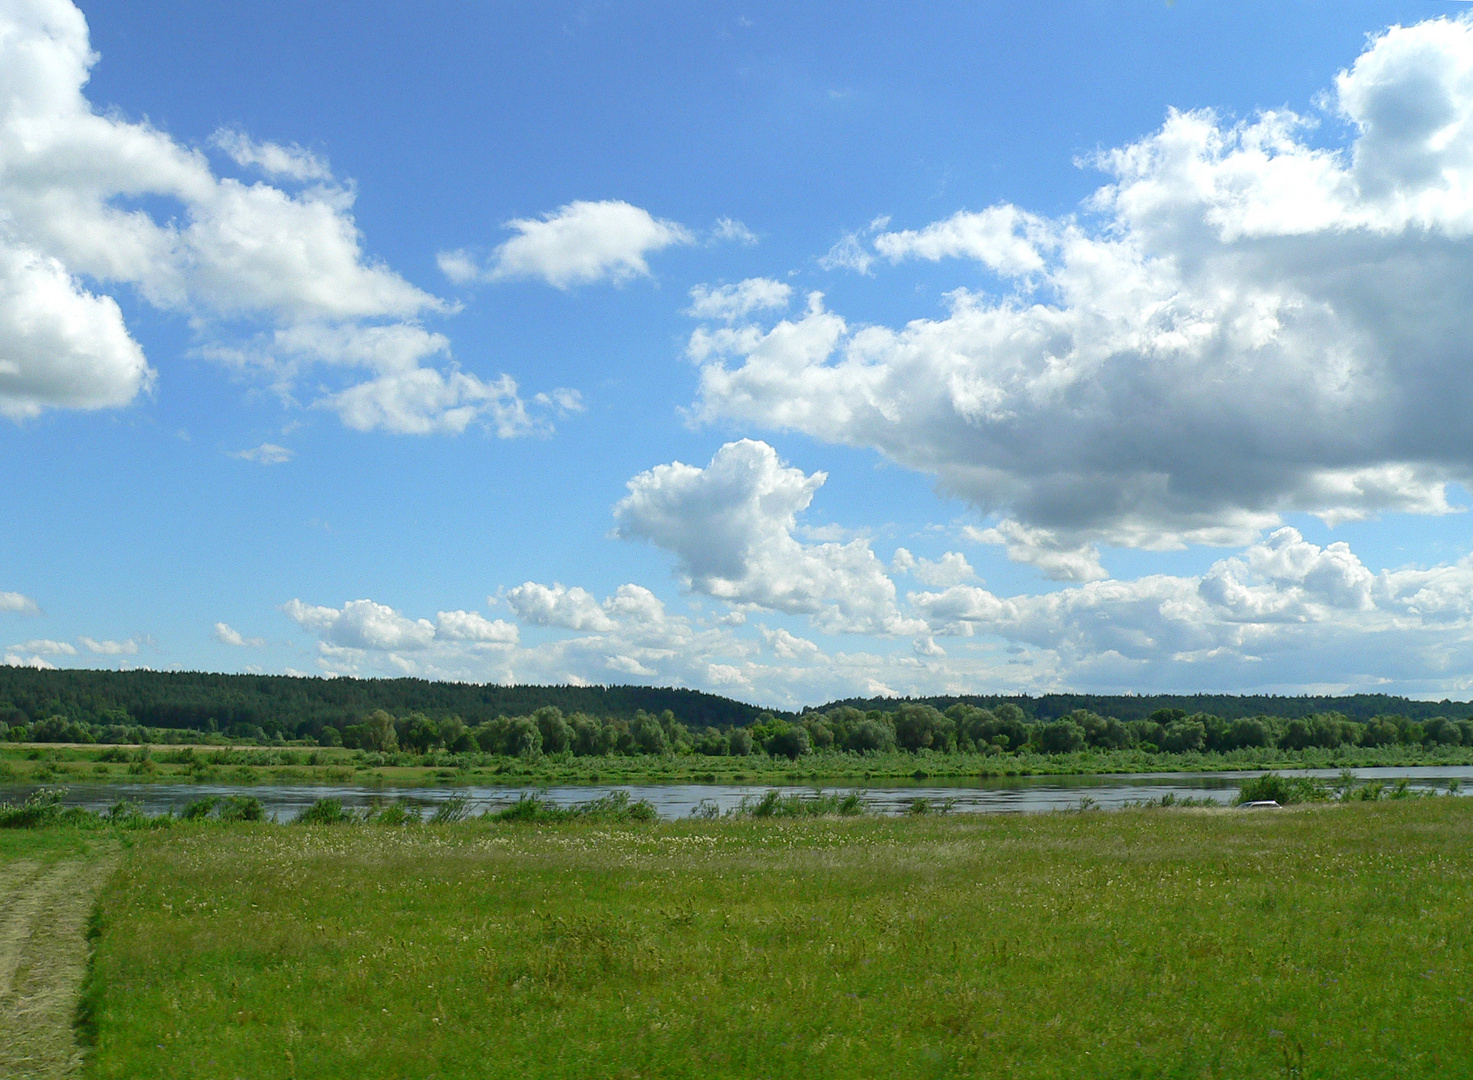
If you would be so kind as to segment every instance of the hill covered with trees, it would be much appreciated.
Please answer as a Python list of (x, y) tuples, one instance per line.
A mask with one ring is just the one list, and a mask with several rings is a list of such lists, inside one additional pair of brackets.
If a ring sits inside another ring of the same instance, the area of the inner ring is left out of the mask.
[(503, 686), (430, 681), (415, 678), (365, 679), (165, 672), (0, 667), (0, 731), (60, 716), (78, 724), (180, 729), (247, 737), (317, 738), (325, 727), (347, 729), (380, 710), (399, 716), (417, 712), (438, 721), (455, 715), (470, 727), (507, 715), (528, 715), (543, 707), (630, 721), (640, 712), (659, 713), (669, 710), (687, 727), (732, 727), (751, 723), (763, 710), (734, 700), (695, 690), (633, 686)]
[(885, 697), (837, 700), (807, 711), (824, 712), (840, 707), (891, 712), (906, 704), (925, 704), (944, 712), (957, 703), (991, 710), (1002, 704), (1016, 705), (1030, 721), (1054, 721), (1080, 710), (1126, 721), (1147, 719), (1159, 711), (1179, 710), (1186, 714), (1208, 713), (1229, 721), (1260, 716), (1300, 719), (1333, 711), (1361, 723), (1382, 715), (1402, 715), (1419, 722), (1438, 717), (1473, 717), (1473, 703), (1445, 700), (1434, 702), (1383, 694), (1328, 696), (1233, 695), (1225, 694), (1163, 695), (1103, 695), (1059, 693), (1032, 697), (1028, 695), (952, 695), (910, 698)]

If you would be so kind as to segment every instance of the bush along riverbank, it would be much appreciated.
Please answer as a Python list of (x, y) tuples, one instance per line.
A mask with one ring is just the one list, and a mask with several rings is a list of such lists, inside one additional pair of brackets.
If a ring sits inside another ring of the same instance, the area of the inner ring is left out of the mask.
[(474, 751), (376, 751), (299, 747), (267, 748), (0, 744), (0, 789), (6, 784), (151, 783), (329, 783), (421, 785), (688, 783), (893, 782), (1040, 775), (1241, 771), (1473, 765), (1473, 746), (1416, 744), (1290, 748), (1250, 747), (1226, 751), (1165, 752), (1140, 749), (1083, 749), (1049, 752), (1028, 748), (1004, 753), (897, 749), (871, 751), (809, 750), (795, 758), (756, 750), (744, 755), (707, 756), (689, 751), (581, 756), (565, 751), (505, 755)]

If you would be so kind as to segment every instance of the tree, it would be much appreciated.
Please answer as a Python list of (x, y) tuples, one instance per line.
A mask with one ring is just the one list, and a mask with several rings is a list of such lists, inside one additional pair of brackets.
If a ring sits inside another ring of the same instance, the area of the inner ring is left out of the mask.
[(843, 745), (844, 750), (863, 753), (872, 752), (882, 752), (894, 749), (896, 742), (894, 730), (890, 725), (876, 719), (864, 718), (850, 729)]
[(770, 736), (766, 745), (767, 752), (774, 757), (786, 757), (793, 760), (810, 751), (811, 745), (808, 732), (802, 726), (787, 725)]
[(895, 742), (902, 749), (913, 752), (925, 749), (947, 750), (954, 737), (954, 725), (948, 718), (929, 705), (902, 705), (894, 715)]
[(531, 717), (520, 716), (511, 719), (506, 727), (505, 744), (502, 752), (510, 756), (527, 757), (536, 757), (542, 749), (541, 733), (535, 721)]
[(531, 716), (540, 733), (540, 746), (543, 753), (561, 753), (571, 748), (573, 741), (573, 731), (565, 721), (561, 710), (555, 706), (546, 706), (536, 710)]
[(1080, 725), (1070, 720), (1059, 720), (1054, 722), (1038, 725), (1035, 729), (1035, 735), (1039, 749), (1046, 753), (1063, 753), (1074, 752), (1084, 748), (1086, 742), (1084, 730)]
[(398, 736), (393, 718), (387, 711), (380, 709), (370, 714), (362, 726), (363, 730), (360, 736), (362, 748), (374, 752), (392, 752), (398, 749)]
[(657, 718), (641, 711), (637, 714), (631, 730), (635, 750), (640, 753), (651, 754), (663, 754), (669, 750), (669, 743), (664, 728)]
[(750, 731), (745, 728), (736, 728), (729, 733), (728, 740), (731, 756), (745, 756), (751, 754), (753, 747), (753, 741)]

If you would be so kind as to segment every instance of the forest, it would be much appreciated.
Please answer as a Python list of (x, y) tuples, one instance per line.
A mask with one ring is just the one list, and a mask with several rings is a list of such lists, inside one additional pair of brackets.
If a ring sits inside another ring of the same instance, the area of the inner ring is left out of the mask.
[(761, 754), (795, 760), (813, 751), (998, 754), (1133, 750), (1149, 753), (1212, 753), (1256, 748), (1301, 749), (1473, 746), (1473, 710), (1465, 703), (1431, 703), (1380, 695), (1345, 697), (1159, 697), (1063, 695), (871, 700), (783, 713), (692, 690), (639, 687), (488, 686), (407, 679), (369, 680), (209, 674), (0, 668), (0, 730), (10, 742), (284, 744), (342, 747), (380, 753), (476, 753), (514, 757), (688, 754), (721, 757)]

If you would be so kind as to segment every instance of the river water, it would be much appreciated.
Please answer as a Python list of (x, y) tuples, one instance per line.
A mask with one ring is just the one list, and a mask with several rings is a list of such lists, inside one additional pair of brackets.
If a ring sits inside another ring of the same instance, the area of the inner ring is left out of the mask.
[[(700, 784), (439, 787), (333, 784), (150, 784), (77, 782), (66, 786), (63, 803), (102, 812), (120, 801), (135, 803), (147, 814), (177, 812), (199, 797), (244, 794), (258, 797), (270, 818), (288, 822), (319, 798), (332, 797), (355, 810), (399, 801), (427, 816), (441, 803), (458, 794), (468, 798), (473, 815), (503, 806), (534, 792), (561, 806), (585, 802), (619, 789), (651, 803), (662, 819), (688, 818), (699, 806), (725, 813), (773, 788), (783, 793), (810, 796), (820, 789), (815, 786)], [(1021, 813), (1078, 809), (1083, 805), (1114, 809), (1170, 795), (1230, 804), (1244, 781), (1262, 774), (1258, 771), (1009, 777), (885, 785), (833, 783), (823, 787), (828, 792), (858, 791), (873, 813), (905, 814), (919, 798), (936, 808), (949, 803), (953, 813)], [(1405, 777), (1413, 788), (1446, 790), (1455, 783), (1466, 793), (1473, 793), (1473, 765), (1351, 769), (1359, 780), (1393, 783)], [(38, 788), (27, 785), (0, 785), (0, 802), (21, 802)], [(1280, 774), (1336, 779), (1341, 770), (1282, 770)]]

